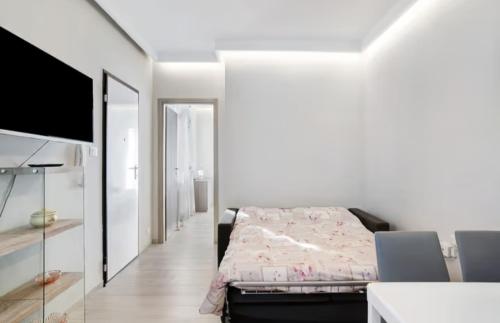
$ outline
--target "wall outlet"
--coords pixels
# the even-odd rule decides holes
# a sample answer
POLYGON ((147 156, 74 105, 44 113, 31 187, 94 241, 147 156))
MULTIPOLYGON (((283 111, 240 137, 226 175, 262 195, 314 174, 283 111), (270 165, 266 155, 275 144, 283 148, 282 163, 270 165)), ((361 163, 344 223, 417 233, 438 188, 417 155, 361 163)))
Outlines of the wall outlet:
POLYGON ((441 247, 444 258, 448 259, 452 259, 457 258, 457 248, 456 244, 452 242, 442 241, 441 243, 441 247))

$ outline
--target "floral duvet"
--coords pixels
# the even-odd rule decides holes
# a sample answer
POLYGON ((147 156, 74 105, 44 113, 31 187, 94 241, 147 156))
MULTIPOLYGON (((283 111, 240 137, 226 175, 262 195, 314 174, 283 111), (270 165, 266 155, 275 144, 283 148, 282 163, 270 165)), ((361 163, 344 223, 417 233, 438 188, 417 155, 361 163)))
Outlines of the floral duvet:
MULTIPOLYGON (((225 288, 229 283, 239 281, 288 281, 292 282, 313 281, 372 281, 378 279, 373 234, 364 227, 360 221, 345 208, 337 207, 318 207, 286 209, 247 207, 239 210, 225 255, 220 265, 218 274, 211 284, 210 290, 200 309, 200 313, 205 314, 211 313, 221 315, 225 299, 225 288)), ((343 292, 352 290, 352 287, 309 287, 286 290, 290 292, 306 293, 317 292, 343 292)))

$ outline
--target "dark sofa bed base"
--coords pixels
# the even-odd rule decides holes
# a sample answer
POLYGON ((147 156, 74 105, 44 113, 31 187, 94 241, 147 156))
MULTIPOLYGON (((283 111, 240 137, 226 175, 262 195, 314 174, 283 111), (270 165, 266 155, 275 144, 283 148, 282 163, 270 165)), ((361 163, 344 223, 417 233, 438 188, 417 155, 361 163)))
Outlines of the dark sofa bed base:
MULTIPOLYGON (((288 294, 284 293, 276 294, 265 294, 242 293, 240 289, 228 286, 223 317, 221 319, 223 323, 335 323, 367 323, 367 302, 365 293, 330 293, 308 294, 288 294)), ((218 249, 218 263, 220 264, 229 243, 231 233, 238 209, 228 209, 218 225, 219 242, 218 249)), ((389 230, 389 224, 374 216, 359 209, 348 209, 353 214, 360 219, 364 226, 372 232, 389 230)))
POLYGON ((240 290, 230 286, 227 291, 227 309, 230 315, 225 315, 228 319, 221 322, 242 323, 324 323, 328 322, 357 323, 367 321, 367 310, 366 295, 362 293, 314 294, 242 294, 240 290))

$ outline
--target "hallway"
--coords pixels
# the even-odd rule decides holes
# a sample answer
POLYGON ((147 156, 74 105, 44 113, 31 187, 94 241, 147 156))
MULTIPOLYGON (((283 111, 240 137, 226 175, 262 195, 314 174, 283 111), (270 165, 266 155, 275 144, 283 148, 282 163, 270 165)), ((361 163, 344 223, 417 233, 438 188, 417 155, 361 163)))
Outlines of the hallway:
POLYGON ((200 213, 190 218, 185 224, 181 231, 174 232, 165 245, 152 245, 135 261, 114 279, 104 288, 91 293, 87 299, 87 323, 134 323, 151 322, 174 323, 213 323, 220 322, 219 317, 198 314, 198 308, 204 298, 216 268, 216 247, 213 243, 213 236, 212 213, 200 213))

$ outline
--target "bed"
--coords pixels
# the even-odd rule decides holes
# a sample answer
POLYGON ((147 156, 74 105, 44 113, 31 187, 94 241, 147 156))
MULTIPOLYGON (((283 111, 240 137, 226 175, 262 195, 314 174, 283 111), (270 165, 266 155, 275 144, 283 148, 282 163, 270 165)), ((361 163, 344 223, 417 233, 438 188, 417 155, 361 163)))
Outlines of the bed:
POLYGON ((287 209, 251 208, 227 209, 218 226, 218 255, 219 271, 199 312, 221 315, 222 322, 241 323, 287 323, 304 322, 360 323, 367 321, 367 309, 365 289, 368 283, 377 280, 376 259, 373 244, 373 232, 389 230, 389 224, 370 214, 359 209, 329 208, 301 208, 287 209))

